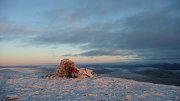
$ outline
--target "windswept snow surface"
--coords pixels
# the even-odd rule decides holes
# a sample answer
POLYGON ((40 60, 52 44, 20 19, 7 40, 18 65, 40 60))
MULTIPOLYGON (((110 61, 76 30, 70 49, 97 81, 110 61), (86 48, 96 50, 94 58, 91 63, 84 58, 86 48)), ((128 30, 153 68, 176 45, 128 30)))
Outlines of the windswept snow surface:
POLYGON ((20 68, 18 68, 18 71, 14 69, 9 68, 7 69, 0 69, 0 100, 5 101, 7 96, 17 96, 20 98, 15 101, 59 101, 63 100, 72 101, 88 101, 86 100, 95 101, 172 101, 180 101, 180 87, 176 86, 149 83, 141 82, 119 78, 110 77, 106 76, 100 75, 94 78, 80 79, 69 79, 63 78, 53 79, 47 80, 49 79, 44 79, 40 76, 47 74, 39 70, 26 69, 27 71, 26 73, 24 68, 22 72, 17 72, 22 70, 20 68))

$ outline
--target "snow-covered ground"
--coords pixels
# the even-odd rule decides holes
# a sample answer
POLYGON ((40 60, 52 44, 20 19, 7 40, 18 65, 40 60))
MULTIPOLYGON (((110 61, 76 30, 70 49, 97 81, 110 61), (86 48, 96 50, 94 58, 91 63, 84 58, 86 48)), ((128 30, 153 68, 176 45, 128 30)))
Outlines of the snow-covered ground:
POLYGON ((103 75, 98 75, 98 76, 94 78, 80 79, 67 79, 63 78, 55 79, 47 80, 49 79, 42 79, 44 78, 40 77, 46 74, 45 72, 40 70, 41 69, 29 68, 5 68, 0 68, 0 98, 2 101, 6 101, 6 97, 11 96, 9 97, 13 96, 19 98, 15 101, 59 101, 63 100, 72 101, 88 101, 86 100, 95 101, 180 101, 180 87, 176 86, 149 83, 141 82, 119 78, 105 76, 103 75))

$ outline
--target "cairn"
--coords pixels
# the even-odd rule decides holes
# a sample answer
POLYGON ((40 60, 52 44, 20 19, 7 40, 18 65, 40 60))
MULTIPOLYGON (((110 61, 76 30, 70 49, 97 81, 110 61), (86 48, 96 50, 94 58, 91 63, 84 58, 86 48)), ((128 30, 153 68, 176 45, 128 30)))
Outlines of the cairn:
POLYGON ((95 76, 95 73, 93 72, 94 71, 86 68, 78 68, 76 67, 74 62, 68 59, 64 59, 62 60, 61 61, 59 65, 58 65, 56 70, 54 74, 49 74, 45 77, 48 78, 90 78, 95 76))

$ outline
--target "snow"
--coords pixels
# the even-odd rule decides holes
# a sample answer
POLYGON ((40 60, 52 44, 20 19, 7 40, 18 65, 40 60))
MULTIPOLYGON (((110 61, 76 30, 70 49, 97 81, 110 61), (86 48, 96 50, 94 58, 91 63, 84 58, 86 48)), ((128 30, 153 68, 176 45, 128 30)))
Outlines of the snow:
MULTIPOLYGON (((4 71, 0 70, 0 96, 2 101, 6 101, 6 97, 9 96, 15 96, 19 98, 15 101, 59 101, 63 100, 70 101, 84 101, 88 100, 95 101, 110 101, 108 100, 115 101, 169 101, 180 101, 180 87, 176 86, 159 84, 155 84, 151 83, 141 82, 119 78, 111 77, 100 75, 96 77, 92 78, 80 79, 61 78, 51 79, 44 79, 40 76, 42 75, 46 75, 41 72, 37 72, 41 70, 34 70, 30 69, 30 72, 27 68, 27 73, 25 73, 25 69, 23 69, 23 73, 19 72, 20 73, 9 71, 9 73, 7 69, 4 71)), ((20 67, 17 71, 21 71, 20 67)), ((9 70, 15 70, 10 68, 9 68, 9 70)))

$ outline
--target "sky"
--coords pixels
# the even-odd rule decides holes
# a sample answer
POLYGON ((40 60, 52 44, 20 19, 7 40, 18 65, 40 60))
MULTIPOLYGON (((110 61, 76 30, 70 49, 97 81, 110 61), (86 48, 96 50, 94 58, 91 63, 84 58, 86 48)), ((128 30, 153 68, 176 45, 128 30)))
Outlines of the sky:
POLYGON ((179 62, 180 58, 180 6, 180 0, 52 0, 0 0, 0 66, 9 65, 19 65, 40 64, 59 63, 60 59, 68 58, 78 63, 105 63, 118 62, 139 61, 174 62, 179 62))

